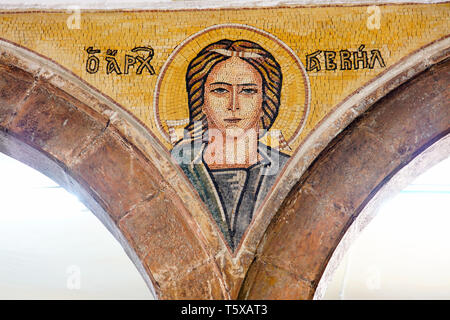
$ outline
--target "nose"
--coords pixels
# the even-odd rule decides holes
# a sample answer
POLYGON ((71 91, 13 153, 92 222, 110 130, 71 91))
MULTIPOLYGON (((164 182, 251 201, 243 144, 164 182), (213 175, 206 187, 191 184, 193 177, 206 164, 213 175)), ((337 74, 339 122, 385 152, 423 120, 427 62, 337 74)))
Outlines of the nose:
POLYGON ((231 93, 231 97, 230 102, 228 108, 228 110, 234 112, 238 110, 239 110, 238 92, 238 88, 234 86, 233 85, 233 89, 231 93))

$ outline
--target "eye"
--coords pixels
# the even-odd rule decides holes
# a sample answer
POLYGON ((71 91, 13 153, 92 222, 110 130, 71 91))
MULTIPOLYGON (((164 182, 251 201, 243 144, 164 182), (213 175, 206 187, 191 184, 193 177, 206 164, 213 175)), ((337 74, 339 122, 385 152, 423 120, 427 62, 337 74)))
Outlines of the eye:
POLYGON ((224 88, 220 87, 214 89, 213 89, 210 91, 216 93, 220 94, 223 94, 228 92, 228 90, 224 88))
POLYGON ((257 89, 253 88, 244 88, 241 90, 241 94, 242 93, 250 95, 255 94, 259 91, 257 89))

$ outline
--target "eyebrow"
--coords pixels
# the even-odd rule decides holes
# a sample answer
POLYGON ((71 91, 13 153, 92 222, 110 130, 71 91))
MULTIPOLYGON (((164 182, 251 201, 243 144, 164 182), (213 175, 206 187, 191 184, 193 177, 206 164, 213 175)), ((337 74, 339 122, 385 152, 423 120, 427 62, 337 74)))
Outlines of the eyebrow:
POLYGON ((257 84, 253 83, 246 83, 242 84, 238 84, 238 86, 257 86, 257 84))
MULTIPOLYGON (((232 84, 224 82, 215 82, 210 84, 211 85, 225 85, 232 86, 232 84)), ((246 83, 242 84, 238 84, 238 86, 257 86, 257 84, 253 83, 246 83)))
POLYGON ((211 83, 211 85, 226 85, 231 86, 232 84, 224 82, 213 82, 215 83, 211 83))

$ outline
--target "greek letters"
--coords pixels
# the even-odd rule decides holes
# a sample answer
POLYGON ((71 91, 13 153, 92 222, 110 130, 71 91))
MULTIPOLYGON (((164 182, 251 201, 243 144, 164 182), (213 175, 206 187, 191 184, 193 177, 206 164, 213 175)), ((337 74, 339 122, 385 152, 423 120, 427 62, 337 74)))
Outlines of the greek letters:
POLYGON ((341 50, 340 52, 341 64, 340 70, 351 70, 352 68, 351 52, 347 50, 341 50))
POLYGON ((362 69, 367 68, 368 61, 367 60, 367 53, 368 52, 364 51, 364 47, 366 46, 362 45, 358 48, 358 51, 353 52, 353 56, 354 68, 355 70, 359 69, 360 65, 362 65, 362 69))
POLYGON ((125 55, 124 72, 124 74, 129 74, 129 70, 130 66, 132 66, 136 64, 136 58, 133 56, 129 55, 125 55))
POLYGON ((86 49, 86 50, 89 55, 87 60, 86 63, 86 71, 91 74, 93 74, 97 72, 99 68, 100 61, 98 57, 95 56, 96 53, 100 53, 100 50, 95 50, 92 46, 86 49))
POLYGON ((369 54, 365 49, 365 45, 361 44, 356 51, 352 51, 345 49, 339 51, 339 52, 328 50, 317 50, 314 52, 306 55, 306 70, 309 72, 317 72, 323 69, 327 71, 342 70, 374 69, 377 66, 383 68, 386 66, 380 50, 376 49, 372 49, 369 54))
POLYGON ((321 54, 321 50, 318 50, 308 55, 306 55, 307 67, 307 71, 320 71, 321 69, 320 60, 316 57, 321 54))
POLYGON ((324 51, 325 65, 325 69, 328 70, 336 70, 337 66, 336 62, 335 61, 336 53, 333 51, 324 51))
POLYGON ((136 74, 141 74, 145 67, 151 75, 155 74, 155 72, 153 68, 149 63, 152 58, 153 58, 154 54, 154 52, 152 48, 144 47, 136 47, 130 51, 134 52, 145 51, 149 53, 145 59, 139 56, 136 56, 136 59, 140 62, 140 66, 136 69, 136 74))
POLYGON ((379 50, 371 50, 371 54, 372 54, 371 58, 369 62, 369 67, 371 70, 374 66, 376 61, 378 61, 381 67, 385 67, 385 64, 383 59, 379 50))
MULTIPOLYGON (((138 75, 147 74, 152 75, 156 74, 151 62, 154 55, 154 49, 148 46, 138 46, 130 50, 136 55, 125 54, 122 62, 117 55, 118 50, 111 49, 107 49, 104 55, 104 60, 106 64, 104 67, 104 72, 108 75, 127 75, 133 72, 138 75)), ((88 55, 85 66, 86 71, 91 74, 94 74, 101 70, 101 61, 97 54, 101 53, 101 49, 95 49, 92 45, 86 49, 88 55)))
POLYGON ((114 73, 114 72, 119 75, 122 73, 118 64, 115 58, 116 54, 117 54, 117 50, 113 50, 109 49, 107 51, 105 59, 107 62, 106 72, 107 74, 114 73))

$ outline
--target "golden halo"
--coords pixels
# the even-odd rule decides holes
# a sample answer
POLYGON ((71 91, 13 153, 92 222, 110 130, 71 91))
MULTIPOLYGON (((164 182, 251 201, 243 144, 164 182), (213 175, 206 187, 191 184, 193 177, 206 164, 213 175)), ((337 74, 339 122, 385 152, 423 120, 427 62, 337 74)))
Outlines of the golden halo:
POLYGON ((207 28, 185 39, 172 53, 163 66, 157 80, 154 98, 154 108, 155 122, 160 133, 169 143, 182 137, 183 130, 189 118, 188 100, 185 81, 186 71, 190 62, 203 48, 212 43, 224 39, 237 40, 242 39, 256 42, 273 55, 280 65, 283 76, 280 107, 278 115, 268 134, 259 140, 275 149, 279 147, 275 141, 279 141, 268 137, 278 137, 270 134, 281 132, 287 144, 293 142, 300 134, 306 122, 310 104, 310 85, 306 71, 302 63, 295 53, 284 43, 273 35, 250 26, 237 24, 222 24, 207 28))

